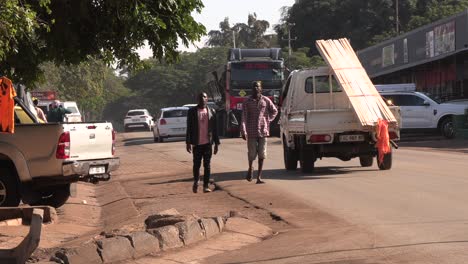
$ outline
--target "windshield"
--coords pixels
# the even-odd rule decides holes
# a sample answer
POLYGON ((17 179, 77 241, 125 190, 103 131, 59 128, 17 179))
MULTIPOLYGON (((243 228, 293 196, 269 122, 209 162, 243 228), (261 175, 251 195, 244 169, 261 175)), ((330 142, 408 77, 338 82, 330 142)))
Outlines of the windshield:
POLYGON ((76 114, 74 113, 79 113, 77 108, 73 106, 65 108, 70 111, 70 112, 76 114))
POLYGON ((171 118, 182 117, 186 117, 187 115, 188 110, 170 110, 168 111, 164 111, 163 114, 163 118, 171 118))
POLYGON ((425 95, 434 101, 439 104, 443 103, 442 102, 441 98, 438 96, 436 96, 432 94, 425 92, 420 92, 425 95))
POLYGON ((231 63, 231 81, 265 81, 284 80, 282 62, 272 62, 268 61, 266 62, 247 62, 231 63))
POLYGON ((127 115, 128 116, 132 116, 145 115, 145 112, 143 111, 130 111, 132 112, 128 112, 127 115))

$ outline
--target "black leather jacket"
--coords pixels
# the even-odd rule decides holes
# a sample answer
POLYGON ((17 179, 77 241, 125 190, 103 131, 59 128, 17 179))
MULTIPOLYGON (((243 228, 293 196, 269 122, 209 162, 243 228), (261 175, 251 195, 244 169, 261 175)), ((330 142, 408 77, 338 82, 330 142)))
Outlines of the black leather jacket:
MULTIPOLYGON (((187 122, 186 144, 198 145, 199 138, 198 119, 198 113, 197 106, 188 109, 187 122)), ((208 116, 209 120, 208 129, 210 143, 213 144, 219 145, 220 143, 217 129, 216 114, 215 110, 207 107, 208 111, 208 116)))

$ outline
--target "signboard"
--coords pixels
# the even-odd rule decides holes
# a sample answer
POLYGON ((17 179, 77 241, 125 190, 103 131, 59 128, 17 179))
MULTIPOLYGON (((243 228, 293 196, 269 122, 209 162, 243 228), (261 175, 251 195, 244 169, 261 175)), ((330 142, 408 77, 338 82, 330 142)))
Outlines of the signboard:
POLYGON ((32 91, 31 94, 32 97, 36 97, 39 100, 55 100, 57 97, 56 91, 32 91))
POLYGON ((429 58, 434 57, 434 31, 428 31, 430 32, 426 32, 426 58, 429 58))
POLYGON ((382 52, 382 67, 384 67, 392 65, 395 63, 394 58, 394 46, 393 44, 388 46, 383 47, 382 52))
POLYGON ((444 24, 438 26, 434 28, 434 40, 435 44, 434 49, 435 47, 434 55, 437 56, 446 53, 451 52, 455 50, 455 21, 451 21, 451 22, 444 24))

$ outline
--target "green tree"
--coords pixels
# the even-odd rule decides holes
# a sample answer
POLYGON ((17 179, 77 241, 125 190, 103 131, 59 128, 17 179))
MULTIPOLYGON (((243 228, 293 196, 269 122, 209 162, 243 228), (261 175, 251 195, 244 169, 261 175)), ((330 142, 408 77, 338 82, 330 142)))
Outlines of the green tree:
POLYGON ((57 66, 51 62, 44 63, 40 67, 47 77, 35 86, 37 90, 52 90, 57 91, 60 99, 64 101, 70 100, 77 101, 78 106, 84 113, 88 119, 95 120, 101 118, 103 109, 105 105, 130 94, 129 90, 123 86, 123 80, 115 75, 112 69, 106 66, 104 62, 100 60, 89 58, 88 60, 76 65, 62 66, 57 66))
POLYGON ((242 48, 264 48, 269 47, 271 42, 273 42, 271 36, 265 36, 265 32, 270 26, 268 21, 258 19, 256 13, 249 14, 247 24, 243 23, 238 23, 231 27, 229 23, 229 19, 225 18, 220 24, 220 30, 213 30, 208 33, 208 39, 206 43, 208 46, 215 47, 233 47, 233 36, 235 35, 236 46, 242 48))
MULTIPOLYGON (((2 14, 13 14, 4 16, 1 25, 11 25, 7 30, 0 31, 0 39, 7 39, 14 35, 14 47, 4 51, 4 55, 0 59, 0 71, 17 81, 29 84, 36 80, 41 72, 39 66, 42 62, 51 61, 57 64, 78 64, 89 56, 98 58, 109 64, 115 62, 119 67, 126 66, 133 70, 142 67, 136 49, 147 43, 151 47, 154 57, 172 62, 176 60, 179 54, 177 50, 179 38, 185 46, 197 40, 206 32, 204 26, 196 22, 190 14, 194 11, 200 12, 203 5, 201 0, 142 0, 138 1, 118 0, 113 1, 99 0, 66 1, 34 0, 5 0, 1 5, 2 14), (14 20, 18 11, 26 11, 19 14, 19 22, 30 22, 27 26, 14 20)), ((11 45, 4 41, 5 45, 11 45)))

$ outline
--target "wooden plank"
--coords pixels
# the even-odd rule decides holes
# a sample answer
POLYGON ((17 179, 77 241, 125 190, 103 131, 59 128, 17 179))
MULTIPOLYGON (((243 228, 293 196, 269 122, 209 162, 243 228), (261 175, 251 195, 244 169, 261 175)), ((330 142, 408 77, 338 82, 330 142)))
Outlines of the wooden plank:
POLYGON ((317 48, 334 73, 335 77, 342 87, 348 96, 357 116, 360 121, 362 126, 376 126, 378 119, 384 119, 391 123, 397 123, 396 119, 393 114, 383 100, 368 76, 361 64, 356 54, 347 39, 339 39, 337 40, 318 40, 316 43, 317 48))

